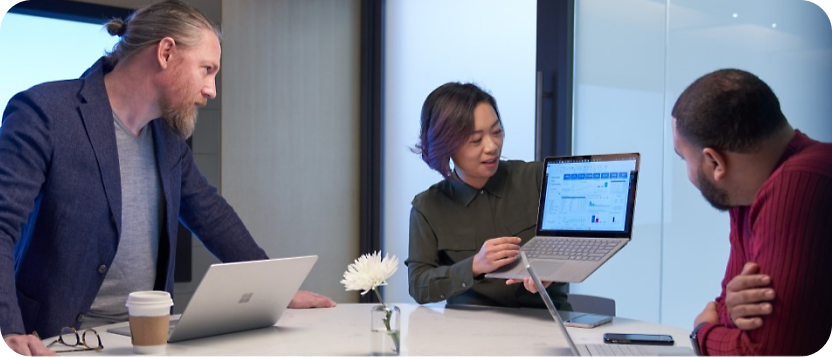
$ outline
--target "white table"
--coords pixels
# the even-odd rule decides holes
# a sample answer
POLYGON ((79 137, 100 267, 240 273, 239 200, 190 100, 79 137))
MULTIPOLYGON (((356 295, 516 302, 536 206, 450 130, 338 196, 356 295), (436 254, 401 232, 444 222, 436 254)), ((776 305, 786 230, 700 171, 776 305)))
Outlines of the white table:
MULTIPOLYGON (((545 309, 519 309, 465 306, 461 307, 447 307, 440 305, 421 306, 414 304, 395 304, 401 308, 401 355, 569 355, 566 341, 557 328, 554 321, 545 309)), ((166 355, 368 355, 370 340, 370 310, 373 304, 339 304, 336 308, 301 310, 288 309, 274 327, 167 344, 166 355)), ((674 337, 677 346, 690 346, 687 337, 689 330, 617 317, 611 323, 591 329, 568 328, 576 344, 602 343, 602 335, 607 332, 669 334, 674 337)), ((99 353, 91 352, 86 355, 133 355, 130 338, 105 332, 107 328, 127 325, 122 323, 95 328, 100 332, 105 349, 99 353)), ((75 356, 81 353, 70 353, 75 356)))

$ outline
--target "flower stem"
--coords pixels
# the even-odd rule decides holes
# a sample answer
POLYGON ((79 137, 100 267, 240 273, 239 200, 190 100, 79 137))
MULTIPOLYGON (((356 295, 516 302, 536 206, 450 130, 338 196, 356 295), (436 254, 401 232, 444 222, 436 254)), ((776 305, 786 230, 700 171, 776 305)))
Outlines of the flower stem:
POLYGON ((383 321, 387 330, 390 334, 394 342, 395 352, 398 353, 400 346, 399 331, 392 331, 391 326, 391 318, 393 311, 392 309, 388 309, 381 296, 377 288, 372 288, 378 298, 380 303, 385 309, 385 317, 383 321))
POLYGON ((386 316, 384 319, 384 323, 388 331, 391 331, 390 320, 392 312, 392 310, 387 309, 387 308, 377 288, 373 289, 381 304, 385 309, 385 312, 386 316))
POLYGON ((382 306, 386 306, 378 290, 378 288, 373 288, 373 290, 375 293, 378 299, 382 306))

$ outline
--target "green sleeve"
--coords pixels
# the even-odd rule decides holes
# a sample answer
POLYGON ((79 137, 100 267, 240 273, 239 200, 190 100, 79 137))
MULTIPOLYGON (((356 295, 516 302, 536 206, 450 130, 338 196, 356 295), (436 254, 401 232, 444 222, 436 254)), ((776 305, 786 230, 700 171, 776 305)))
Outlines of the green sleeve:
POLYGON ((421 212, 414 207, 411 211, 410 219, 409 256, 405 263, 408 267, 409 285, 409 294, 420 304, 443 301, 455 295, 465 292, 473 286, 474 282, 472 267, 473 256, 448 266, 439 264, 438 244, 436 234, 421 212))

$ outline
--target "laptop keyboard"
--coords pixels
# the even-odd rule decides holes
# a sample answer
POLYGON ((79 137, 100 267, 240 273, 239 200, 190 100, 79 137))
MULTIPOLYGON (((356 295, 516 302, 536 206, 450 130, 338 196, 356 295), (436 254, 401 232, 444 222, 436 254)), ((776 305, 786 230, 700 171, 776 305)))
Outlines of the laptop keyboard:
POLYGON ((589 351, 591 356, 639 356, 643 355, 637 346, 630 345, 608 344, 588 344, 584 346, 586 346, 589 351))
POLYGON ((522 247, 528 258, 532 259, 536 258, 547 259, 572 260, 581 261, 596 261, 600 260, 608 253, 618 245, 619 240, 598 238, 569 238, 547 237, 537 237, 522 247))

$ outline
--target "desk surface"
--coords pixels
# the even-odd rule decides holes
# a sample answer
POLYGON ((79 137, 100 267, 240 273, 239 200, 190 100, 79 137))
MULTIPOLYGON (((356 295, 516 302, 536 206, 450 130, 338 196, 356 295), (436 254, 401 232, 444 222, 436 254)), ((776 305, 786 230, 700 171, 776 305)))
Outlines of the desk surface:
MULTIPOLYGON (((548 312, 541 309, 518 309, 463 306, 447 307, 439 305, 421 306, 414 304, 395 304, 401 308, 402 348, 401 355, 569 355, 567 344, 548 312)), ((370 311, 373 304, 339 304, 336 308, 301 310, 288 309, 274 327, 168 344, 166 355, 368 355, 370 340, 370 311)), ((669 334, 674 337, 677 346, 690 346, 687 337, 688 331, 680 328, 616 317, 613 322, 593 329, 567 328, 576 344, 602 343, 602 335, 607 332, 669 334)), ((105 332, 101 334, 105 355, 133 355, 130 338, 105 332)), ((127 325, 123 323, 95 328, 102 333, 108 328, 127 325)), ((102 355, 93 352, 88 355, 102 355)))

